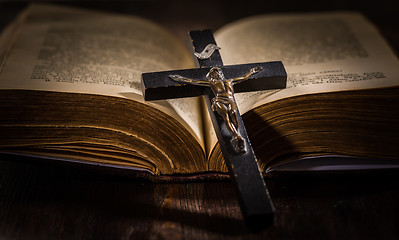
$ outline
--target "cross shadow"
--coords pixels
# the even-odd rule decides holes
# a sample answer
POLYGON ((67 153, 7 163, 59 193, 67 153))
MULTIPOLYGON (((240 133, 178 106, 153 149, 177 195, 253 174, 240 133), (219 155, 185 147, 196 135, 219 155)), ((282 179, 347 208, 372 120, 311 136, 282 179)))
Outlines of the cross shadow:
POLYGON ((0 207, 7 205, 7 211, 3 211, 3 218, 19 224, 19 230, 36 228, 40 231, 46 231, 46 224, 53 224, 54 219, 62 219, 63 223, 70 227, 69 231, 74 231, 91 224, 91 230, 101 232, 105 230, 111 234, 118 234, 117 230, 126 225, 132 225, 138 231, 162 230, 166 223, 172 223, 180 229, 200 229, 216 233, 232 235, 244 234, 249 232, 242 218, 234 192, 229 181, 209 181, 186 183, 154 183, 147 180, 101 173, 90 170, 67 166, 59 166, 48 164, 34 163, 26 161, 0 161, 0 191, 0 207), (38 222, 34 219, 43 219, 38 222))

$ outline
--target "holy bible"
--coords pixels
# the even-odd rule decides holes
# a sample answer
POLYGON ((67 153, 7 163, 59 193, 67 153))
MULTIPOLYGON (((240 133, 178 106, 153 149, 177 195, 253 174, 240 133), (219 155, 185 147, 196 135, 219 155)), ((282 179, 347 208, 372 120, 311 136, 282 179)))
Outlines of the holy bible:
MULTIPOLYGON (((227 170, 203 101, 200 97, 146 102, 143 98, 140 85, 141 73, 169 70, 194 68, 191 54, 182 42, 160 26, 142 18, 57 6, 36 4, 29 7, 3 31, 0 40, 0 152, 95 165, 143 171, 158 176, 189 174, 225 173, 227 170)), ((288 73, 287 88, 236 94, 236 99, 262 172, 266 174, 274 170, 296 170, 329 169, 332 165, 342 169, 359 168, 397 167, 399 149, 399 61, 373 25, 358 13, 348 12, 262 15, 248 18, 226 25, 214 33, 225 65, 282 60, 288 73)))

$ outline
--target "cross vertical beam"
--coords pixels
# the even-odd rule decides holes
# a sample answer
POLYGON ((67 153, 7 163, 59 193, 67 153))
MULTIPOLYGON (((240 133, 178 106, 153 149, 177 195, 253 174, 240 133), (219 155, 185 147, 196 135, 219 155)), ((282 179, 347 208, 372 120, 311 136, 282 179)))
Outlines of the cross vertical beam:
MULTIPOLYGON (((225 124, 221 116, 211 110, 211 101, 215 96, 211 89, 207 88, 204 94, 207 106, 219 143, 223 156, 236 192, 243 215, 249 226, 265 221, 271 224, 274 214, 274 208, 264 181, 263 177, 260 172, 255 155, 246 131, 244 123, 238 111, 238 132, 243 136, 246 147, 246 152, 242 154, 236 154, 230 143, 231 133, 226 129, 225 124)), ((200 52, 204 49, 206 44, 216 44, 211 30, 204 30, 202 31, 192 31, 189 33, 192 43, 195 52, 200 52)), ((202 60, 194 58, 195 63, 199 68, 218 66, 224 66, 219 52, 217 49, 210 58, 202 60)))

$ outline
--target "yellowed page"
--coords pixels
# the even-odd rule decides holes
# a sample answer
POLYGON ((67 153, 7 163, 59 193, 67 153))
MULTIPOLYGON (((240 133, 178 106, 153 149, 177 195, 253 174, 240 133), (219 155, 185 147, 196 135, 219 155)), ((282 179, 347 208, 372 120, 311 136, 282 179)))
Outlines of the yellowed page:
POLYGON ((399 61, 387 44, 382 38, 377 29, 360 14, 347 12, 336 12, 338 13, 298 14, 282 14, 263 16, 258 16, 243 20, 224 27, 217 32, 216 37, 218 45, 222 48, 221 52, 225 65, 231 64, 270 61, 283 61, 288 75, 287 89, 274 91, 258 92, 247 94, 237 94, 237 99, 241 112, 244 113, 255 107, 274 100, 297 95, 324 92, 397 86, 399 82, 399 61))
POLYGON ((80 93, 99 94, 133 99, 155 107, 165 112, 178 120, 197 137, 198 141, 203 145, 202 126, 198 99, 194 98, 189 99, 152 102, 144 102, 140 88, 141 74, 145 72, 187 68, 192 67, 192 59, 188 51, 177 39, 157 25, 141 18, 104 13, 58 6, 34 4, 28 8, 28 16, 0 74, 0 89, 20 89, 43 90, 80 93))
MULTIPOLYGON (((297 95, 325 92, 387 87, 399 85, 399 61, 387 44, 382 38, 377 29, 360 14, 347 12, 335 12, 337 13, 289 14, 263 15, 249 18, 227 25, 216 32, 216 43, 221 47, 220 51, 225 65, 255 62, 274 61, 283 61, 288 74, 287 89, 235 94, 241 114, 268 102, 297 95)), ((215 136, 211 128, 209 135, 215 136)), ((208 137, 214 140, 212 144, 216 143, 216 138, 208 137)))
POLYGON ((26 17, 26 12, 23 12, 13 21, 0 32, 0 74, 2 70, 7 58, 13 44, 21 28, 20 26, 22 25, 26 17))

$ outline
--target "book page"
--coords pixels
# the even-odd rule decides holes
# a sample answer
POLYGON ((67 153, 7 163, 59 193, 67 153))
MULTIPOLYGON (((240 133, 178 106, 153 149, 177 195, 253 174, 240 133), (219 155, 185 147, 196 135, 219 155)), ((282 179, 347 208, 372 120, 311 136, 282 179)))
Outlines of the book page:
MULTIPOLYGON (((215 38, 225 65, 273 61, 282 61, 286 69, 288 77, 286 89, 278 90, 270 90, 236 94, 236 100, 241 114, 269 102, 298 95, 326 92, 399 86, 399 61, 375 27, 360 14, 348 12, 326 13, 282 14, 253 16, 227 25, 215 33, 215 38)), ((214 146, 217 141, 216 136, 212 128, 207 128, 207 138, 209 146, 214 146)))
POLYGON ((397 161, 393 160, 379 159, 378 160, 374 159, 355 157, 350 156, 346 156, 324 155, 326 156, 308 157, 302 158, 298 160, 287 162, 289 163, 278 164, 265 170, 265 172, 282 171, 298 172, 305 171, 320 171, 353 170, 364 170, 387 169, 398 169, 399 165, 397 161))
POLYGON ((16 19, 3 29, 0 29, 0 73, 1 73, 13 43, 20 29, 20 27, 23 23, 26 16, 26 12, 22 12, 16 19))
POLYGON ((234 64, 273 61, 282 61, 288 73, 287 88, 282 90, 261 91, 249 93, 240 93, 235 96, 242 114, 262 104, 283 98, 299 95, 325 92, 388 87, 399 85, 399 61, 373 25, 366 20, 361 14, 346 12, 337 12, 335 13, 280 14, 273 15, 257 16, 239 21, 226 26, 216 32, 216 40, 225 64, 234 64))
POLYGON ((202 127, 198 99, 171 100, 152 102, 146 102, 142 99, 141 82, 141 73, 193 67, 191 55, 185 47, 173 36, 157 25, 141 18, 104 13, 57 6, 35 4, 30 6, 27 11, 28 15, 19 36, 15 42, 0 75, 0 89, 24 89, 96 94, 128 98, 153 106, 170 115, 179 121, 203 144, 202 127))

